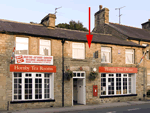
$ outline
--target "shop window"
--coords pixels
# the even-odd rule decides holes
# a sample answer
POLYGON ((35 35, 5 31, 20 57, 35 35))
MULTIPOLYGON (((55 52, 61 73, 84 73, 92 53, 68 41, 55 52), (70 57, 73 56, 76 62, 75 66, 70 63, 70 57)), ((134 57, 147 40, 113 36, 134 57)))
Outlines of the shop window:
POLYGON ((18 37, 16 37, 16 47, 15 54, 18 54, 27 55, 29 50, 28 47, 28 38, 18 37))
POLYGON ((84 43, 72 43, 72 58, 77 59, 85 59, 85 47, 84 43))
POLYGON ((131 94, 135 94, 136 92, 136 86, 135 82, 136 84, 135 74, 120 74, 122 73, 111 74, 101 73, 101 96, 112 95, 118 95, 131 94))
POLYGON ((109 47, 101 47, 101 63, 111 63, 111 48, 109 47))
POLYGON ((41 55, 50 56, 51 54, 51 41, 50 40, 40 39, 40 50, 39 54, 41 55))
POLYGON ((54 93, 53 89, 54 85, 53 81, 54 77, 52 73, 44 73, 46 74, 42 73, 38 74, 34 73, 14 73, 13 78, 13 99, 14 101, 25 100, 34 100, 49 99, 53 99, 54 97, 53 93, 54 93))
POLYGON ((134 64, 134 49, 126 49, 125 52, 126 57, 125 59, 126 61, 125 60, 126 64, 134 64))

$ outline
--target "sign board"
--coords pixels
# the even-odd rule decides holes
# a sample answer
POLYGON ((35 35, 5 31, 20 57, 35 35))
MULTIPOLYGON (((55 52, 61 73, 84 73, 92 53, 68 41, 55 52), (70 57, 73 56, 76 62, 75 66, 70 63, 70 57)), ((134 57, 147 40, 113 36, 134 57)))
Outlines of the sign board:
POLYGON ((21 55, 15 54, 15 64, 36 64, 49 65, 53 65, 53 56, 48 56, 34 55, 21 55))
POLYGON ((121 54, 121 52, 122 51, 118 50, 118 54, 121 54))
POLYGON ((56 66, 42 65, 30 65, 16 64, 10 64, 10 72, 42 72, 46 73, 47 72, 56 72, 56 66))
POLYGON ((107 73, 137 73, 137 68, 133 68, 123 67, 99 67, 99 72, 102 73, 102 72, 107 73))

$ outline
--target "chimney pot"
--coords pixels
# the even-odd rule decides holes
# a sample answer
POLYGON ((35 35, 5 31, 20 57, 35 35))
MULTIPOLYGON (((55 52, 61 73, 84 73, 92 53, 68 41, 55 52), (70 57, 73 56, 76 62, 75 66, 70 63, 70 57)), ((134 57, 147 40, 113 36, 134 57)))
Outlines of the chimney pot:
POLYGON ((102 5, 99 5, 99 10, 102 10, 102 5))
POLYGON ((150 21, 150 19, 147 20, 150 21))

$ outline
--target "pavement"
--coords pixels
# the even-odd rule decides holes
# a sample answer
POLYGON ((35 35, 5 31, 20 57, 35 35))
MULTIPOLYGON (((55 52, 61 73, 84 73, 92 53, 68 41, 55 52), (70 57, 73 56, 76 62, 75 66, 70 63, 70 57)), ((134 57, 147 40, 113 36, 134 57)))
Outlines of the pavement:
POLYGON ((90 110, 93 109, 109 108, 113 107, 126 106, 136 105, 143 104, 150 104, 150 100, 145 100, 147 101, 134 101, 118 102, 108 103, 96 105, 76 105, 69 107, 56 107, 52 108, 51 106, 51 108, 47 108, 33 109, 26 109, 18 111, 0 111, 0 113, 59 113, 63 112, 76 111, 90 110))

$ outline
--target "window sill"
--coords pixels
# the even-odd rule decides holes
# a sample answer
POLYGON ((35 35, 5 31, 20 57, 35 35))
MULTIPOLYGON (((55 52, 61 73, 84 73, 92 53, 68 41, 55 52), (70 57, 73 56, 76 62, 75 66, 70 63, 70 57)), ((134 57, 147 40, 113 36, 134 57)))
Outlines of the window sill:
POLYGON ((120 97, 133 96, 137 96, 137 94, 127 94, 125 95, 115 95, 105 96, 101 96, 98 98, 107 98, 116 97, 120 97))
POLYGON ((71 61, 88 61, 85 59, 78 59, 72 58, 71 61))
POLYGON ((111 62, 100 62, 103 64, 111 64, 111 62))
POLYGON ((128 64, 135 64, 133 63, 125 63, 128 64))
POLYGON ((32 100, 20 101, 10 101, 10 104, 15 104, 24 103, 28 103, 41 102, 55 102, 55 99, 48 99, 46 100, 32 100))

